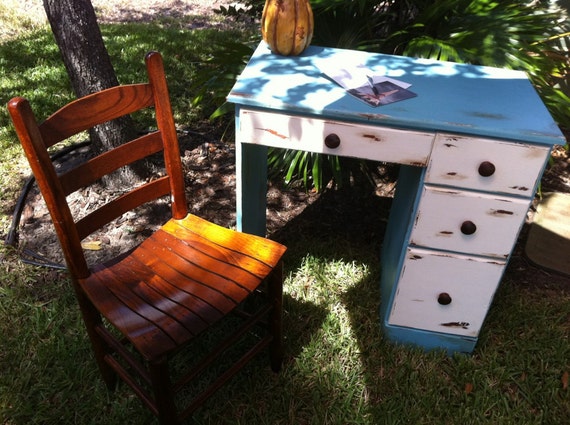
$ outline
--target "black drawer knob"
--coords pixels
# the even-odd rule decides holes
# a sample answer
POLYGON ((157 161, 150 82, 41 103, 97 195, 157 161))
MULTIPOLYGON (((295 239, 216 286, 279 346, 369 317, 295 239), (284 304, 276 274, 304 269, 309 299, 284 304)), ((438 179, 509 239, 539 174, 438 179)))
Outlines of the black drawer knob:
POLYGON ((325 138, 324 142, 327 147, 331 149, 337 149, 341 142, 340 137, 336 134, 332 133, 328 135, 325 138))
POLYGON ((484 177, 488 177, 492 176, 495 172, 496 168, 494 164, 488 161, 483 161, 480 165, 478 169, 479 174, 484 177))
POLYGON ((448 293, 444 292, 443 292, 439 294, 438 299, 438 303, 441 305, 448 305, 452 302, 452 298, 451 297, 448 293))
POLYGON ((461 226, 461 232, 466 235, 471 235, 475 233, 477 229, 477 227, 473 222, 468 220, 469 221, 464 221, 461 226))

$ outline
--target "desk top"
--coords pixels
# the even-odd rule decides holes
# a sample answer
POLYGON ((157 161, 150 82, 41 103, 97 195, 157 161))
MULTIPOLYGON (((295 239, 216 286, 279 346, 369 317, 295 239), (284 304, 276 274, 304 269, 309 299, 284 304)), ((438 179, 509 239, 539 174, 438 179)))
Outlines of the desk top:
POLYGON ((239 105, 272 110, 289 114, 314 115, 321 118, 354 121, 424 131, 440 131, 501 138, 548 145, 565 144, 565 139, 524 72, 495 68, 331 48, 311 46, 299 56, 287 57, 276 55, 270 52, 265 43, 261 42, 228 96, 228 101, 239 105), (318 70, 319 61, 332 60, 352 65, 363 64, 376 75, 385 75, 413 85, 408 89, 416 93, 417 97, 377 107, 373 107, 354 97, 318 70))

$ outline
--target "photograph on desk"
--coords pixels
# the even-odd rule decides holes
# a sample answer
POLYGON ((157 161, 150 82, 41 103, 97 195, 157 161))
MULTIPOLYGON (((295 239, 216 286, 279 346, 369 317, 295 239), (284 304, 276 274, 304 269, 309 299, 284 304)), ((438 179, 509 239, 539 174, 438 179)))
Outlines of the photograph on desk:
POLYGON ((372 83, 353 89, 347 89, 348 93, 364 101, 374 107, 385 105, 410 98, 417 97, 416 93, 410 91, 390 81, 383 81, 378 83, 372 83))
POLYGON ((373 107, 384 105, 415 97, 418 95, 408 89, 411 84, 381 75, 375 75, 372 71, 362 64, 350 67, 343 66, 336 62, 326 61, 322 61, 317 65, 323 74, 345 89, 348 93, 365 102, 373 107))

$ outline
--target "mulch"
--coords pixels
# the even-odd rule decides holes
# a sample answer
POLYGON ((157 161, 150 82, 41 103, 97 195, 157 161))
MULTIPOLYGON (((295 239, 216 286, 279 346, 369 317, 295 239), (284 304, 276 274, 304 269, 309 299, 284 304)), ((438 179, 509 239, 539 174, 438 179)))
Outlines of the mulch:
MULTIPOLYGON (((360 241, 367 243, 374 238, 380 245, 395 184, 393 168, 386 169, 386 164, 378 164, 374 185, 358 183, 348 190, 336 190, 330 187, 321 194, 306 190, 298 185, 286 186, 281 182, 270 182, 268 189, 268 235, 285 240, 296 232, 314 232, 341 231, 356 243, 360 241)), ((185 168, 190 212, 227 227, 235 227, 235 150, 233 144, 222 139, 220 129, 207 123, 199 123, 197 128, 181 131, 180 138, 185 168)), ((87 253, 89 261, 101 261, 137 244, 168 216, 167 204, 163 202, 145 210, 128 214, 90 237, 90 249, 87 253)), ((18 246, 21 251, 28 250, 56 264, 63 264, 61 253, 50 219, 41 196, 34 186, 28 196, 18 229, 18 246)), ((528 261, 524 254, 524 244, 534 214, 531 210, 528 221, 521 233, 507 272, 514 279, 546 285, 560 279, 556 273, 537 267, 528 261)), ((570 193, 570 159, 567 151, 559 147, 553 152, 552 163, 544 174, 541 185, 542 192, 570 193)), ((137 3, 137 12, 150 12, 154 18, 159 15, 156 8, 159 3, 163 12, 173 14, 202 12, 211 15, 211 3, 197 0, 169 1, 167 7, 155 0, 147 0, 137 3)), ((74 211, 81 214, 86 208, 98 205, 114 194, 101 185, 82 190, 71 196, 69 200, 74 211)), ((132 4, 123 0, 99 0, 95 6, 113 6, 106 9, 121 14, 100 18, 116 21, 134 20, 132 4)), ((73 161, 86 153, 80 150, 69 155, 66 160, 73 161)), ((215 5, 229 2, 223 0, 216 0, 215 5)))
MULTIPOLYGON (((293 233, 340 231, 355 242, 370 243, 370 239, 377 239, 380 246, 396 182, 394 170, 385 164, 377 164, 376 180, 373 185, 361 182, 340 191, 330 186, 322 193, 306 190, 300 185, 285 186, 281 181, 268 182, 267 228, 269 236, 285 242, 293 233), (291 230, 294 220, 295 231, 291 230)), ((235 148, 233 143, 222 140, 215 127, 210 132, 206 124, 200 131, 185 131, 180 134, 190 212, 226 227, 235 227, 235 148)), ((113 223, 89 237, 86 243, 88 260, 92 262, 103 261, 138 244, 168 218, 168 205, 163 201, 154 205, 125 215, 113 223)), ((56 264, 63 264, 63 257, 48 213, 41 195, 34 186, 29 194, 18 230, 20 250, 29 250, 56 264)), ((564 149, 559 148, 554 151, 552 164, 544 174, 541 185, 542 192, 570 193, 570 157, 564 149)), ((86 209, 97 206, 116 195, 100 184, 90 188, 81 190, 70 196, 69 201, 74 213, 81 215, 86 209)), ((531 209, 528 221, 519 239, 520 248, 515 253, 529 270, 535 266, 527 261, 522 249, 534 213, 531 209)), ((63 162, 75 161, 86 153, 83 149, 64 157, 63 162)), ((535 206, 541 200, 537 196, 535 206)))

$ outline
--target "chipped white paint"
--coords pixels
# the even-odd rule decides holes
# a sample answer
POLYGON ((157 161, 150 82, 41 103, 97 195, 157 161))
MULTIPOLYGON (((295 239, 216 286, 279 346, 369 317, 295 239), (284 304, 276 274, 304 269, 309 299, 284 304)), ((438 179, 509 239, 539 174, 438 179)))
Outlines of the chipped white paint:
POLYGON ((430 183, 466 188, 490 192, 499 192, 527 197, 532 195, 550 149, 549 147, 509 142, 498 140, 470 137, 447 134, 438 134, 435 141, 430 163, 427 170, 426 181, 430 183), (495 173, 488 177, 479 176, 478 169, 480 164, 485 161, 491 162, 495 167, 495 173))
POLYGON ((445 250, 488 256, 506 258, 510 253, 526 214, 530 203, 529 199, 511 197, 426 186, 424 188, 411 237, 411 244, 445 250), (472 234, 468 235, 461 233, 461 226, 466 221, 471 221, 476 227, 476 231, 472 234))
POLYGON ((435 135, 431 133, 398 130, 385 127, 324 120, 315 118, 287 115, 243 109, 240 112, 239 126, 237 138, 240 143, 248 143, 281 148, 296 149, 327 154, 376 160, 418 166, 426 166, 429 157, 435 135), (340 145, 336 148, 330 148, 325 145, 325 138, 331 134, 336 134, 340 139, 340 145))
POLYGON ((479 333, 505 265, 505 261, 485 259, 455 254, 449 254, 419 249, 409 249, 407 254, 388 322, 393 325, 439 332, 476 337, 479 333), (451 302, 447 305, 438 304, 438 295, 445 292, 451 295, 451 302))
POLYGON ((564 143, 565 139, 523 72, 311 46, 299 57, 281 57, 273 54, 261 43, 228 96, 228 100, 238 105, 236 125, 237 228, 264 236, 267 146, 383 161, 402 164, 382 251, 381 317, 386 339, 430 348, 444 348, 450 352, 471 352, 473 348, 521 226, 552 145, 564 143), (322 74, 316 65, 325 59, 342 63, 363 63, 373 72, 383 73, 411 84, 418 97, 376 108, 358 100, 322 74), (336 135, 327 145, 325 140, 331 133, 336 135))

